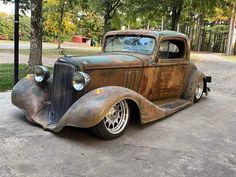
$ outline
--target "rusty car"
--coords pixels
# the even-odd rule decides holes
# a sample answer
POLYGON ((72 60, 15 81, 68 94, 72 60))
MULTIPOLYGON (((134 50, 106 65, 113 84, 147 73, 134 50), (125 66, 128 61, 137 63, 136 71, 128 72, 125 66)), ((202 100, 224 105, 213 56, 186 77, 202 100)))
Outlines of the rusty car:
POLYGON ((24 111, 28 120, 34 123, 41 125, 44 129, 56 132, 62 130, 66 126, 72 126, 82 128, 90 128, 99 137, 106 139, 113 139, 122 135, 127 128, 130 119, 138 119, 142 124, 151 122, 170 115, 199 101, 204 93, 207 95, 210 90, 206 84, 211 81, 211 77, 203 74, 190 60, 190 40, 186 35, 178 32, 170 31, 132 30, 109 31, 104 37, 100 55, 79 57, 73 56, 65 56, 60 58, 55 62, 53 75, 51 75, 47 67, 43 66, 36 66, 34 74, 28 75, 17 83, 12 91, 12 103, 24 111))

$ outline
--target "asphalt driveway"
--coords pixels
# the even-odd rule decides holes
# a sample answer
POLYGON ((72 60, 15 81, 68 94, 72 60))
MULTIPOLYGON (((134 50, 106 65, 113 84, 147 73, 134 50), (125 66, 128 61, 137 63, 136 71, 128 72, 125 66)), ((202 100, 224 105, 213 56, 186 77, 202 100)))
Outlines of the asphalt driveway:
POLYGON ((229 63, 226 61, 219 61, 204 55, 197 63, 200 68, 209 75, 213 75, 212 91, 208 97, 204 97, 200 103, 196 104, 169 117, 144 126, 141 126, 134 122, 131 122, 130 126, 124 136, 112 141, 107 141, 101 140, 93 136, 87 130, 68 127, 58 134, 45 131, 27 121, 22 111, 12 105, 10 101, 10 92, 0 93, 0 164, 0 176, 8 177, 16 176, 45 177, 54 176, 59 177, 64 176, 68 177, 73 176, 120 177, 134 177, 138 176, 149 177, 153 176, 190 177, 194 176, 205 177, 236 177, 236 110, 235 83, 227 83, 235 79, 236 63, 229 63), (231 70, 226 69, 219 70, 227 65, 231 70), (229 72, 231 72, 231 77, 228 76, 229 72))

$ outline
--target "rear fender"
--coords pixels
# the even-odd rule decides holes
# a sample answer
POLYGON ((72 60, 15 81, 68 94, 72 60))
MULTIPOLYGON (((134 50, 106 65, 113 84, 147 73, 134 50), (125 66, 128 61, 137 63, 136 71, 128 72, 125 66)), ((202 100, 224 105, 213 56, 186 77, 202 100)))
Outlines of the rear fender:
POLYGON ((109 86, 107 87, 102 87, 92 91, 84 95, 73 104, 60 120, 57 125, 54 131, 59 131, 65 126, 72 126, 84 128, 92 127, 96 125, 106 116, 113 105, 122 100, 132 100, 138 106, 140 113, 140 117, 142 124, 160 118, 164 117, 168 114, 164 110, 160 108, 136 92, 131 90, 127 88, 116 86, 109 86))
POLYGON ((200 71, 196 70, 194 70, 190 76, 187 86, 185 89, 185 90, 182 96, 184 100, 185 99, 188 100, 192 102, 193 102, 195 95, 195 91, 199 80, 203 80, 204 82, 204 92, 206 93, 207 91, 206 78, 205 74, 200 71))

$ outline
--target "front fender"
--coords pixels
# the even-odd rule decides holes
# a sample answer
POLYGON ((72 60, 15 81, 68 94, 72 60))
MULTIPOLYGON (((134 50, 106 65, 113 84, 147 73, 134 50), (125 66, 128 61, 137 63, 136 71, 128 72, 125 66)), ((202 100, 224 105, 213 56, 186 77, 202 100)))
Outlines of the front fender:
POLYGON ((47 103, 50 99, 52 81, 52 77, 48 79, 47 84, 45 84, 41 86, 36 83, 34 79, 34 75, 26 75, 28 76, 24 78, 19 81, 14 87, 12 91, 11 98, 13 104, 24 111, 28 120, 32 122, 35 122, 34 118, 36 117, 37 113, 47 106, 47 103))
POLYGON ((64 126, 73 126, 77 127, 86 128, 92 127, 98 124, 107 114, 113 105, 120 101, 125 99, 127 100, 131 100, 136 103, 140 111, 141 122, 144 123, 149 122, 155 119, 164 117, 168 114, 164 110, 152 103, 141 95, 136 92, 131 90, 127 88, 116 86, 110 86, 99 88, 88 93, 84 95, 73 104, 60 120, 57 125, 57 127, 53 130, 57 131, 61 130, 64 126))

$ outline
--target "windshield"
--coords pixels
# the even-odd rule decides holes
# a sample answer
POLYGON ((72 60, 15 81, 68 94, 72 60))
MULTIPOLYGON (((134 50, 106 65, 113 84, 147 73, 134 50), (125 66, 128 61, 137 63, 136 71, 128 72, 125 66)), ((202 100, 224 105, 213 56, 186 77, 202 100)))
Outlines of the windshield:
POLYGON ((152 54, 154 49, 155 43, 155 39, 151 37, 137 36, 109 36, 106 38, 105 47, 105 52, 135 52, 148 55, 152 54))

